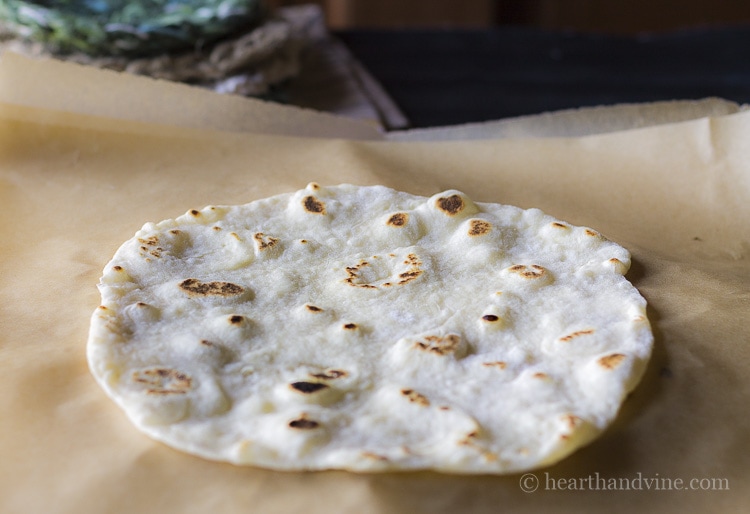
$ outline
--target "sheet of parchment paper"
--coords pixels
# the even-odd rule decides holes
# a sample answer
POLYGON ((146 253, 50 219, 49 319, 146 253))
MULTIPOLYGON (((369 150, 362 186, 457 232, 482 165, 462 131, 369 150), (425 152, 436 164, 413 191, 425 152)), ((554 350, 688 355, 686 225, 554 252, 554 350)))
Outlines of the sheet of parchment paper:
POLYGON ((229 95, 218 95, 204 89, 147 77, 114 72, 51 59, 36 59, 10 52, 0 55, 0 102, 16 105, 83 114, 107 118, 193 128, 280 135, 367 140, 426 141, 584 136, 684 121, 706 117, 733 114, 746 107, 718 98, 600 106, 549 112, 494 121, 453 126, 384 132, 373 124, 298 108, 229 95))
POLYGON ((381 132, 376 124, 301 108, 232 95, 220 95, 209 90, 184 84, 123 73, 47 58, 32 58, 11 52, 0 55, 0 102, 126 120, 208 129, 257 133, 314 137, 337 137, 351 139, 380 139, 381 132))
POLYGON ((225 133, 163 127, 4 105, 0 107, 0 364, 0 512, 74 513, 165 512, 391 513, 644 511, 649 512, 743 512, 750 506, 750 422, 748 418, 750 335, 747 320, 750 302, 750 112, 588 137, 432 143, 363 142, 225 133), (538 488, 528 476, 456 476, 433 473, 357 474, 343 472, 283 473, 207 461, 172 450, 141 435, 95 384, 86 367, 85 350, 89 319, 98 302, 97 280, 107 259, 145 222, 173 217, 198 206, 244 202, 300 188, 312 180, 324 183, 382 184, 425 196, 449 188, 462 189, 474 199, 540 208, 561 219, 593 227, 633 251, 634 264, 628 276, 647 298, 656 338, 654 354, 642 383, 626 402, 615 424, 598 440, 557 465, 532 473, 538 488))

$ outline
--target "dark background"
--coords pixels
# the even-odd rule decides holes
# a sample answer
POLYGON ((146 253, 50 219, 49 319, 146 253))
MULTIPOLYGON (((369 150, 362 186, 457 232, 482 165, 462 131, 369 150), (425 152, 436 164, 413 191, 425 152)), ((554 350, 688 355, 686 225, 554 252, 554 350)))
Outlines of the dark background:
POLYGON ((421 127, 482 121, 582 106, 677 99, 694 99, 716 96, 742 103, 750 102, 750 3, 742 0, 267 0, 272 7, 316 2, 323 8, 329 29, 342 40, 395 101, 414 127, 421 127))
POLYGON ((491 120, 560 109, 628 102, 643 102, 677 99, 696 99, 714 96, 742 103, 750 102, 750 27, 680 29, 673 32, 621 36, 517 27, 503 27, 490 29, 460 30, 356 30, 336 33, 383 86, 415 128, 491 120))

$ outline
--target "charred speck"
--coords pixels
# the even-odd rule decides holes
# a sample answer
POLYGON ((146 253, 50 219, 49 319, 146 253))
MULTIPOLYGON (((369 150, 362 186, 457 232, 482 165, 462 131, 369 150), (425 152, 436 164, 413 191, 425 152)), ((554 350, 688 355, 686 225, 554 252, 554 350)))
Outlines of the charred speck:
POLYGON ((316 421, 303 418, 293 420, 288 423, 288 427, 299 429, 316 429, 320 424, 316 421))
POLYGON ((309 382, 301 381, 299 382, 295 382, 289 385, 294 389, 305 394, 311 394, 328 387, 328 385, 322 383, 314 382, 309 382))
POLYGON ((396 213, 391 216, 387 222, 388 225, 399 227, 406 225, 408 218, 408 214, 404 213, 396 213))
POLYGON ((459 195, 453 195, 446 198, 439 198, 437 201, 438 207, 447 214, 451 216, 456 214, 463 210, 464 206, 464 203, 462 199, 459 195))
POLYGON ((319 214, 325 214, 325 205, 320 201, 313 196, 306 196, 303 201, 304 208, 309 212, 319 214))
POLYGON ((486 234, 490 232, 492 227, 490 223, 483 220, 476 219, 471 221, 468 236, 478 236, 486 234))
POLYGON ((332 369, 334 370, 329 370, 324 372, 318 373, 311 373, 310 375, 315 378, 326 380, 330 380, 342 377, 347 375, 347 371, 332 369))
POLYGON ((241 286, 227 282, 213 282, 205 283, 197 279, 191 278, 183 280, 178 286, 188 294, 200 296, 232 296, 241 294, 245 291, 241 286))

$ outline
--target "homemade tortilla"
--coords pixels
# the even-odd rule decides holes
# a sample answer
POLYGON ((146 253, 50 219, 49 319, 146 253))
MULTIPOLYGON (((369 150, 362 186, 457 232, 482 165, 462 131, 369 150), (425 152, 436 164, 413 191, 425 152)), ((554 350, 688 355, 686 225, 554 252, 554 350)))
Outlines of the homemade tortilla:
POLYGON ((631 263, 628 251, 589 228, 573 226, 533 209, 473 202, 460 191, 448 191, 425 198, 382 187, 312 185, 300 191, 236 206, 210 206, 161 223, 148 223, 117 251, 100 281, 102 303, 93 315, 87 353, 93 375, 139 429, 168 445, 206 458, 284 470, 342 469, 369 471, 430 469, 458 473, 511 473, 553 464, 594 438, 612 422, 624 398, 640 379, 654 343, 643 298, 624 277, 631 263))

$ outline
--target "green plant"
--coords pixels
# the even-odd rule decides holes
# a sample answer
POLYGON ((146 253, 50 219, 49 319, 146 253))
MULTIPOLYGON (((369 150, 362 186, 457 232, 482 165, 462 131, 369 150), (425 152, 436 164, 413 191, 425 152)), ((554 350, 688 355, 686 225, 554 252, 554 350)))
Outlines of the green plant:
POLYGON ((141 56, 189 49, 220 39, 256 23, 261 16, 261 0, 41 0, 37 1, 3 0, 0 4, 0 20, 20 37, 43 43, 51 51, 62 54, 78 52, 99 56, 104 55, 141 56))

